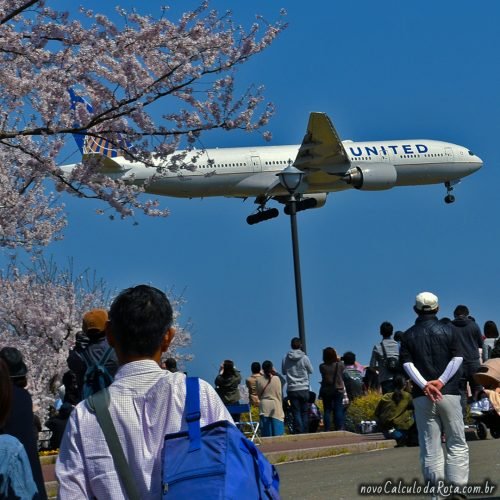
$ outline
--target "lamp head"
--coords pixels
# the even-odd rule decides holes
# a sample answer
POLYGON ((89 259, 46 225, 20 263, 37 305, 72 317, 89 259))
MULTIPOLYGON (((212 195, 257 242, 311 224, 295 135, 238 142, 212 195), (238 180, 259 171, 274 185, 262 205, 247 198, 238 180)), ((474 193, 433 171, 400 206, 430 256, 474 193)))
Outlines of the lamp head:
POLYGON ((292 196, 296 192, 298 188, 301 183, 304 176, 304 172, 293 166, 290 161, 288 166, 280 172, 276 174, 279 178, 281 184, 292 196))

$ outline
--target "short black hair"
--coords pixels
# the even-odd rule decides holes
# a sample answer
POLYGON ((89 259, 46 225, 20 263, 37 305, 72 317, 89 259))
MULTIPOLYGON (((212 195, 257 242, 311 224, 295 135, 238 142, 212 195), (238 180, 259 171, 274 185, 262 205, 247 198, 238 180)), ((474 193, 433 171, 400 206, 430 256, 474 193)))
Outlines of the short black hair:
POLYGON ((393 326, 390 322, 384 321, 380 326, 380 333, 384 338, 388 338, 392 335, 393 331, 393 326))
POLYGON ((350 351, 346 351, 342 357, 342 359, 345 365, 354 365, 356 361, 356 357, 354 353, 350 351))
POLYGON ((403 331, 396 331, 394 334, 394 335, 393 339, 398 342, 401 342, 402 338, 402 337, 404 333, 403 331))
POLYGON ((172 372, 176 372, 177 370, 177 362, 175 358, 169 357, 164 361, 165 367, 168 371, 172 372))
POLYGON ((291 339, 291 348, 294 349, 299 349, 302 347, 302 343, 300 339, 301 338, 295 337, 291 339))
POLYGON ((173 312, 170 302, 163 292, 153 287, 146 285, 140 285, 123 290, 114 300, 109 310, 109 319, 114 337, 121 351, 127 355, 152 356, 158 349, 166 332, 173 322, 173 312))
POLYGON ((457 305, 454 311, 454 317, 456 318, 460 316, 465 316, 465 317, 469 316, 469 310, 467 306, 463 305, 457 305))
POLYGON ((258 362, 252 362, 251 366, 251 370, 252 374, 255 374, 260 373, 261 369, 261 364, 258 362))
POLYGON ((498 329, 494 321, 490 320, 489 320, 485 322, 484 327, 484 334, 486 338, 498 338, 499 334, 498 329))

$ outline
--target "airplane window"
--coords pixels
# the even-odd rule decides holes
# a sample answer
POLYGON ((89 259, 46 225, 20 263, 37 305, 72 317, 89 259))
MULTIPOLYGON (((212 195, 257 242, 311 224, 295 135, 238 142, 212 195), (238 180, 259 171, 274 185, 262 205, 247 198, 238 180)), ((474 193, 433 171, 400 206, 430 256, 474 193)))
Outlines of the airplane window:
POLYGON ((473 152, 469 150, 469 152, 468 150, 469 155, 474 156, 474 153, 473 152))

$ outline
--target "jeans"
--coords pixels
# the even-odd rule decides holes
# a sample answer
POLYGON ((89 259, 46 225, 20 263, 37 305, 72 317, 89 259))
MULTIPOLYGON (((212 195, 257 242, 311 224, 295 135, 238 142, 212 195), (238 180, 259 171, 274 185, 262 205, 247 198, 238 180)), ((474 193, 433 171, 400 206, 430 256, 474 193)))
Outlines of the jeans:
POLYGON ((460 485, 466 485, 469 477, 469 455, 468 446, 466 442, 459 395, 443 395, 443 399, 435 403, 431 402, 426 396, 417 397, 413 401, 418 432, 420 451, 420 460, 425 483, 428 481, 432 484, 436 484, 440 481, 444 481, 449 484, 460 485), (446 443, 444 448, 441 442, 441 435, 443 431, 446 436, 446 443))
POLYGON ((343 430, 345 426, 345 411, 343 403, 343 391, 336 391, 332 394, 323 394, 322 399, 323 399, 324 419, 324 430, 328 432, 331 428, 331 413, 333 410, 335 430, 343 430))
POLYGON ((290 402, 293 416, 294 433, 296 434, 308 432, 309 424, 308 410, 309 390, 301 390, 297 391, 288 391, 288 398, 290 402))
POLYGON ((266 417, 262 415, 260 417, 260 422, 261 436, 264 437, 276 436, 280 436, 284 434, 284 422, 275 418, 271 417, 266 417))

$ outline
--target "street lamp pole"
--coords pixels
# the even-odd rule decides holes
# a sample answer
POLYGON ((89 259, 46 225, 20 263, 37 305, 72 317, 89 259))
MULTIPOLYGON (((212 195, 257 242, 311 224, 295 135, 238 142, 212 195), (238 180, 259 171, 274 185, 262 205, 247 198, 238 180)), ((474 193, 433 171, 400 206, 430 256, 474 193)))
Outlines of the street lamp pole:
POLYGON ((295 285, 298 325, 299 335, 302 345, 302 350, 307 353, 304 315, 301 277, 299 247, 298 236, 297 219, 296 214, 297 210, 297 199, 295 195, 303 177, 304 173, 291 165, 291 161, 289 161, 289 166, 278 174, 282 186, 286 188, 290 195, 287 205, 290 218, 293 256, 295 285))

